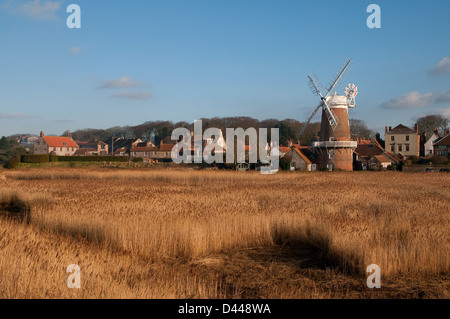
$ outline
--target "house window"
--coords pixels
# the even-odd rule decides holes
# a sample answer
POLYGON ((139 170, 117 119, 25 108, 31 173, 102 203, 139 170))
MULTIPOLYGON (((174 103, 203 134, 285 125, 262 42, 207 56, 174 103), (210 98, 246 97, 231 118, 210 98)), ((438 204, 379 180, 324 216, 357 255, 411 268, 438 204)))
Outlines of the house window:
POLYGON ((330 137, 329 140, 331 142, 335 141, 334 140, 334 137, 330 137))
POLYGON ((408 143, 406 146, 405 144, 405 151, 408 152, 410 151, 410 147, 408 143))
POLYGON ((395 140, 394 136, 391 136, 391 141, 394 141, 395 140))
POLYGON ((165 156, 168 156, 168 152, 165 152, 165 156))
POLYGON ((395 152, 395 145, 391 145, 391 152, 395 152))
POLYGON ((333 159, 334 157, 334 150, 330 150, 329 153, 329 159, 333 159))
POLYGON ((401 152, 402 152, 402 145, 398 145, 398 151, 401 152))
POLYGON ((408 134, 406 137, 406 141, 409 141, 410 140, 410 136, 408 134))
POLYGON ((156 152, 153 152, 153 155, 156 156, 156 152))

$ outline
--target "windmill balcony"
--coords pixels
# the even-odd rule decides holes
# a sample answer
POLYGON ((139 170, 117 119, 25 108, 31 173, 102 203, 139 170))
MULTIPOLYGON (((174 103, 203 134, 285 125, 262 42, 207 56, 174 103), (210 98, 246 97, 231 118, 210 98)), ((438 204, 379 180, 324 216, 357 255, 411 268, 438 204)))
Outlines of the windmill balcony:
POLYGON ((319 141, 317 142, 312 142, 312 147, 317 148, 356 148, 357 146, 357 141, 319 141))

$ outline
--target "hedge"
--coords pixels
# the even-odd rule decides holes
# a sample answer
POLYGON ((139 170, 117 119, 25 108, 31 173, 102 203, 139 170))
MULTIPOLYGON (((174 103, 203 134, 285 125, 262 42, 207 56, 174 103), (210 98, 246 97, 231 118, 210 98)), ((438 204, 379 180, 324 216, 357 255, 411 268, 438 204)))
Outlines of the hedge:
POLYGON ((42 155, 22 155, 21 158, 21 162, 24 163, 48 163, 49 161, 49 156, 48 154, 44 154, 42 155))
POLYGON ((119 157, 107 156, 57 156, 57 161, 60 162, 127 162, 129 161, 128 157, 118 156, 119 157))

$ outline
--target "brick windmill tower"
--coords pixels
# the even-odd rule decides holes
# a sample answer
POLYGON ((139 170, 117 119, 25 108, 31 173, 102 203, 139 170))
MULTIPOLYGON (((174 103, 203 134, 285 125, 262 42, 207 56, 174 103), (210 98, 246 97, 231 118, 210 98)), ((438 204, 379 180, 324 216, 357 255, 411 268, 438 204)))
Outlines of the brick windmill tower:
POLYGON ((353 151, 357 146, 357 142, 350 139, 350 130, 348 113, 348 109, 356 107, 355 102, 355 98, 358 92, 357 87, 352 84, 348 85, 344 96, 337 95, 337 93, 332 94, 332 92, 337 86, 352 62, 349 58, 328 87, 326 95, 321 94, 322 88, 315 74, 308 75, 308 82, 312 92, 320 97, 321 101, 312 114, 300 133, 300 137, 308 125, 319 109, 322 109, 322 114, 320 136, 319 141, 312 142, 312 146, 317 152, 319 169, 338 170, 353 171, 353 151))

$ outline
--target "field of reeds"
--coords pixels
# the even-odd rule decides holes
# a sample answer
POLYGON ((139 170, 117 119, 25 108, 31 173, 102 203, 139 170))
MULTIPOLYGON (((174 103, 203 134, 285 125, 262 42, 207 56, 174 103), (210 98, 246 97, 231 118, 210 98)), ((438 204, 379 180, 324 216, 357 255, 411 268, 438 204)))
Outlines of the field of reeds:
POLYGON ((179 170, 121 169, 43 168, 0 171, 0 298, 344 298, 449 298, 450 271, 450 176, 444 173, 352 172, 279 173, 269 176, 251 172, 179 170), (380 265, 382 289, 369 289, 366 284, 366 267, 371 264, 380 265), (66 267, 75 263, 81 267, 81 289, 68 289, 66 267))

